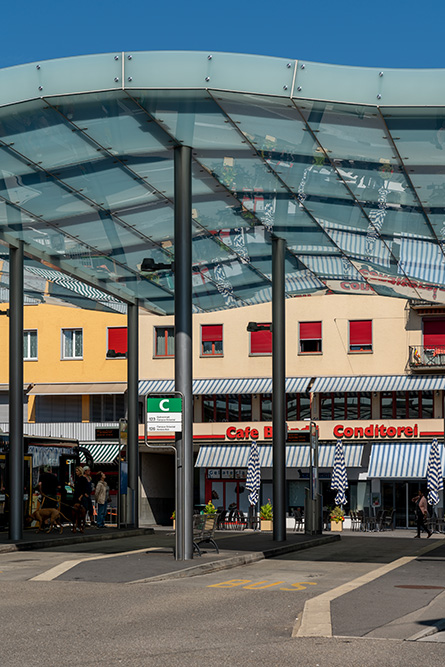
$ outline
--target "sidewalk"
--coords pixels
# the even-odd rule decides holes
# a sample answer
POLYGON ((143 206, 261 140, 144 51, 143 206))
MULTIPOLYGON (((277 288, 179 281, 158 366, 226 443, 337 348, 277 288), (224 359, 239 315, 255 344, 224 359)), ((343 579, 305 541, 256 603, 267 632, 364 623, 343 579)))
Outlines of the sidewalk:
POLYGON ((138 552, 145 552, 149 557, 149 569, 145 566, 139 577, 134 571, 127 578, 121 570, 119 557, 112 558, 116 568, 116 575, 120 581, 131 580, 149 581, 190 576, 230 568, 268 558, 340 540, 339 534, 309 535, 302 533, 288 533, 284 542, 274 542, 270 532, 238 531, 217 531, 214 536, 219 548, 219 555, 211 545, 202 545, 202 556, 198 556, 195 552, 192 560, 180 561, 174 559, 175 535, 170 528, 160 527, 147 527, 138 529, 118 530, 115 526, 101 530, 87 528, 84 534, 73 535, 66 530, 62 535, 58 533, 44 534, 30 530, 24 531, 23 539, 15 543, 9 540, 7 533, 0 533, 0 554, 10 552, 48 549, 66 552, 70 554, 82 554, 82 558, 97 559, 107 556, 123 556, 138 552))

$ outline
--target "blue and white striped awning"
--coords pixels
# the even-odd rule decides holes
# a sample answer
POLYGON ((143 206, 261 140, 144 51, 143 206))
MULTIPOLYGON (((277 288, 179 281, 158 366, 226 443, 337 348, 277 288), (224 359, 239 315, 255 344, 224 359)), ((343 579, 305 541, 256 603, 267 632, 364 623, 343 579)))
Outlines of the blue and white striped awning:
POLYGON ((440 245, 429 240, 402 237, 400 245, 400 256, 398 270, 399 273, 405 273, 410 276, 425 282, 441 285, 445 285, 445 265, 444 256, 440 245))
POLYGON ((332 377, 317 377, 310 390, 314 393, 337 392, 408 391, 433 390, 445 390, 445 375, 439 376, 419 376, 398 375, 394 376, 354 376, 332 377))
MULTIPOLYGON (((390 443, 381 444, 373 444, 370 459, 368 473, 368 478, 426 478, 426 472, 431 443, 411 443, 389 444, 390 443)), ((439 443, 442 465, 442 474, 445 474, 445 457, 443 444, 439 443)))
MULTIPOLYGON (((249 446, 230 445, 220 446, 204 446, 200 447, 195 467, 247 467, 250 450, 249 446)), ((286 446, 286 467, 306 468, 310 467, 310 448, 306 445, 294 446, 286 446)), ((363 448, 363 445, 344 445, 346 467, 360 467, 363 448)), ((334 466, 335 445, 319 445, 319 468, 329 468, 334 466)), ((258 447, 261 468, 273 467, 273 448, 270 444, 258 447)))
MULTIPOLYGON (((93 458, 95 464, 113 463, 119 455, 119 444, 115 443, 111 444, 100 443, 102 444, 82 444, 81 446, 89 451, 93 458)), ((80 451, 80 459, 81 463, 85 463, 85 455, 80 451)))
MULTIPOLYGON (((221 394, 241 394, 272 393, 272 378, 254 378, 232 379, 228 379, 197 379, 193 380, 193 394, 198 395, 221 394)), ((169 393, 174 391, 174 380, 141 380, 139 383, 139 394, 141 396, 153 393, 169 393)), ((286 380, 286 393, 304 393, 310 381, 309 377, 288 377, 286 380)))

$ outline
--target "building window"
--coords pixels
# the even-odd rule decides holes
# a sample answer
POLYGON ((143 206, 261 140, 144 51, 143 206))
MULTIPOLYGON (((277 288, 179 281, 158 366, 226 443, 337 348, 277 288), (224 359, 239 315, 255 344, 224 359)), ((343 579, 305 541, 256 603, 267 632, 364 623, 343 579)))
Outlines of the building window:
POLYGON ((372 320, 354 320, 349 322, 349 352, 372 352, 372 320))
POLYGON ((202 397, 202 422, 229 422, 252 421, 252 396, 249 394, 230 394, 228 395, 207 395, 202 397))
POLYGON ((332 393, 320 394, 320 420, 362 420, 371 419, 371 392, 348 393, 336 392, 330 392, 332 393))
POLYGON ((106 354, 107 358, 125 358, 127 354, 128 346, 127 327, 108 327, 107 332, 107 352, 106 354))
POLYGON ((402 392, 404 391, 394 391, 390 392, 381 392, 381 419, 423 419, 434 418, 434 400, 432 391, 402 392))
POLYGON ((322 353, 322 322, 299 322, 299 354, 318 354, 322 353))
POLYGON ((174 327, 155 327, 155 357, 174 357, 174 327))
POLYGON ((83 356, 83 331, 80 329, 62 329, 62 359, 81 359, 83 356))
POLYGON ((36 396, 35 403, 35 415, 36 423, 59 423, 82 422, 82 397, 78 395, 51 395, 49 396, 36 396))
MULTIPOLYGON (((286 420, 291 421, 298 421, 308 419, 310 419, 310 398, 309 394, 290 393, 286 395, 286 420)), ((271 394, 261 394, 260 411, 260 421, 272 421, 272 399, 271 394)))
POLYGON ((37 330, 29 330, 24 332, 24 352, 23 356, 24 360, 37 360, 37 330))
POLYGON ((223 325, 201 325, 201 352, 202 356, 223 356, 223 325))
POLYGON ((116 422, 125 417, 125 399, 123 394, 108 394, 101 395, 90 395, 90 422, 116 422))
MULTIPOLYGON (((262 331, 250 332, 250 355, 272 355, 272 332, 269 330, 264 330, 262 331)), ((258 323, 259 325, 264 326, 270 326, 270 323, 258 323)))
POLYGON ((440 348, 445 350, 445 318, 438 318, 434 320, 423 319, 423 344, 425 348, 433 349, 440 348))

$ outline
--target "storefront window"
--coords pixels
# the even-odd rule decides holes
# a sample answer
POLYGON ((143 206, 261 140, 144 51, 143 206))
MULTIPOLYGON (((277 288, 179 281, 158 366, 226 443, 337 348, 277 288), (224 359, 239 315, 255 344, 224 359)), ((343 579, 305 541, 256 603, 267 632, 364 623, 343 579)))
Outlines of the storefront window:
POLYGON ((272 401, 271 394, 262 394, 261 399, 261 421, 272 421, 272 401))
POLYGON ((434 418, 434 400, 432 391, 422 391, 421 394, 421 418, 426 419, 430 419, 434 418))
POLYGON ((229 395, 219 395, 203 396, 202 403, 202 422, 228 422, 251 421, 252 417, 252 399, 251 395, 242 395, 233 394, 229 395))
POLYGON ((320 420, 332 420, 332 398, 331 394, 321 394, 320 399, 320 420))
POLYGON ((381 416, 380 414, 381 419, 393 419, 393 392, 382 392, 381 395, 381 416))

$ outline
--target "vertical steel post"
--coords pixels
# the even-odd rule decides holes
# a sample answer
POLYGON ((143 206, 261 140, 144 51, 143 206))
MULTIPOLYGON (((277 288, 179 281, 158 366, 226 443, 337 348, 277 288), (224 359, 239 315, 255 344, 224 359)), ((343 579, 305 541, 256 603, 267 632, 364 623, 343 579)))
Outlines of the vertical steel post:
POLYGON ((192 198, 191 175, 191 147, 178 145, 175 149, 174 163, 175 261, 175 389, 183 395, 183 431, 175 436, 178 472, 177 478, 176 553, 176 560, 188 560, 193 558, 193 407, 192 384, 192 241, 191 214, 192 198))
POLYGON ((273 355, 272 384, 273 391, 272 398, 273 454, 273 540, 278 541, 286 541, 286 466, 285 455, 286 433, 285 404, 285 276, 284 260, 285 256, 285 240, 274 237, 272 241, 272 351, 273 355))
POLYGON ((23 242, 19 242, 17 249, 11 246, 9 251, 10 265, 10 300, 9 309, 10 313, 9 328, 9 452, 10 501, 9 536, 11 540, 18 540, 23 538, 23 506, 24 484, 24 450, 23 427, 23 256, 23 242))
POLYGON ((128 304, 127 311, 128 345, 127 350, 127 411, 128 423, 127 446, 128 478, 127 501, 129 505, 127 509, 127 524, 137 528, 139 524, 139 447, 138 424, 138 383, 139 379, 138 368, 138 348, 139 340, 138 303, 134 304, 128 304))

